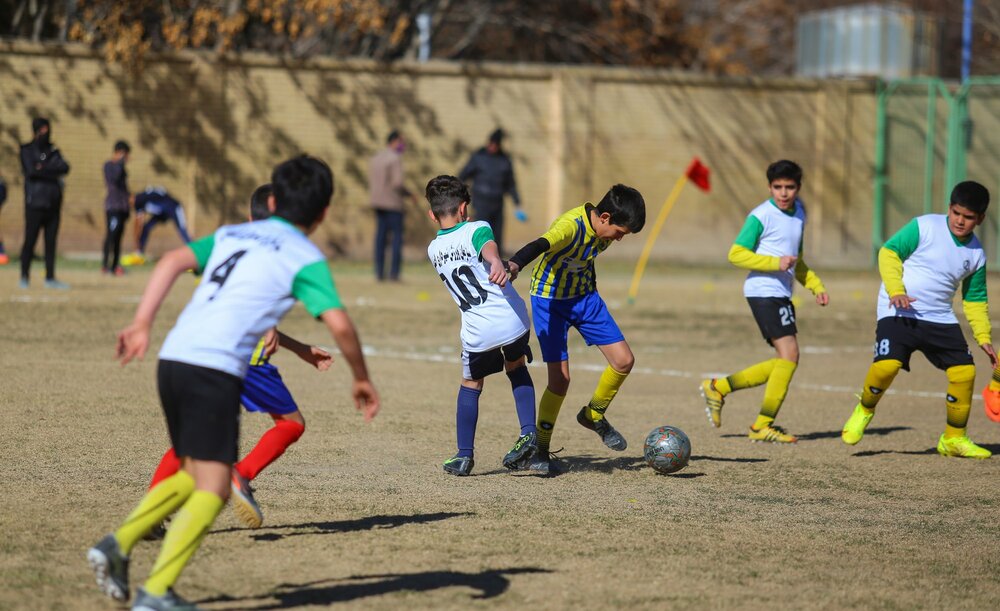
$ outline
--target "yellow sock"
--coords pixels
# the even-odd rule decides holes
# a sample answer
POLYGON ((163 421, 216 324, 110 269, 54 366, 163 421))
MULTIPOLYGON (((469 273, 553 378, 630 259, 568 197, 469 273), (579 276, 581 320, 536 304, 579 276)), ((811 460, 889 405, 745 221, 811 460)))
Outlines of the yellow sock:
POLYGON ((129 555, 135 544, 155 526, 160 523, 185 502, 194 490, 194 480, 188 473, 182 470, 162 481, 147 493, 114 534, 123 554, 129 555))
POLYGON ((992 374, 992 378, 989 384, 989 390, 996 392, 1000 391, 1000 366, 999 368, 994 369, 992 374))
POLYGON ((725 378, 720 378, 715 380, 715 388, 725 396, 733 391, 757 386, 767 382, 771 374, 775 364, 780 359, 768 359, 768 360, 755 364, 739 372, 733 374, 725 378))
POLYGON ((592 421, 597 421, 603 419, 606 410, 616 395, 622 384, 628 376, 628 373, 622 373, 615 370, 609 364, 602 374, 591 400, 590 400, 586 414, 592 421))
POLYGON ((945 432, 945 437, 956 437, 965 436, 971 405, 975 374, 975 367, 971 365, 952 366, 946 370, 948 381, 948 388, 946 397, 947 413, 947 422, 945 432))
POLYGON ((556 394, 546 388, 539 402, 538 409, 538 418, 537 433, 538 447, 540 451, 548 451, 550 444, 553 429, 562 404, 565 397, 556 394))
POLYGON ((873 411, 881 398, 888 389, 902 366, 901 361, 890 359, 875 362, 871 365, 865 379, 860 402, 863 408, 873 411))
POLYGON ((759 429, 763 420, 767 420, 766 424, 773 422, 786 396, 792 378, 797 367, 797 363, 782 359, 774 359, 774 365, 767 382, 760 412, 755 427, 759 429))
POLYGON ((201 490, 195 490, 170 524, 160 552, 148 579, 143 586, 146 591, 153 596, 162 596, 177 580, 182 570, 196 550, 226 501, 213 493, 201 490))

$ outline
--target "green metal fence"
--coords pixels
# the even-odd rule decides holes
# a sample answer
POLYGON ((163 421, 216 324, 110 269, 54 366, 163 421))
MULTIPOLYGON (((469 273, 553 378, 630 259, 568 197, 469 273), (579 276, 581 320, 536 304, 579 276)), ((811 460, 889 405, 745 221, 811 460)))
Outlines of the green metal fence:
POLYGON ((978 234, 996 263, 1000 263, 1000 123, 1000 77, 974 77, 962 85, 949 85, 937 78, 919 78, 880 83, 878 90, 876 129, 874 216, 872 226, 872 261, 885 240, 915 215, 946 211, 951 188, 958 182, 968 179, 980 181, 990 190, 994 204, 978 234))

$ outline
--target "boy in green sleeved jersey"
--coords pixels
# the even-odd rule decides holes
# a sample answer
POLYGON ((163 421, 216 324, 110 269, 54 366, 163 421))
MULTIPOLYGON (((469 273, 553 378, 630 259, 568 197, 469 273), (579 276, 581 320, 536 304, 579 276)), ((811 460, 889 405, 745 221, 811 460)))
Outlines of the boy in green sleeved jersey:
POLYGON ((702 380, 700 390, 706 402, 706 412, 713 427, 721 427, 721 412, 726 395, 734 391, 767 383, 760 411, 748 434, 750 441, 793 443, 798 439, 773 423, 786 395, 799 358, 794 306, 791 300, 793 284, 796 280, 813 293, 818 305, 827 306, 829 297, 820 279, 806 264, 801 255, 806 214, 802 201, 798 198, 803 174, 800 165, 787 160, 780 160, 770 165, 766 171, 771 197, 752 210, 730 250, 728 258, 735 266, 750 270, 744 285, 744 294, 764 339, 776 350, 776 357, 756 364, 724 378, 702 380))
POLYGON ((952 307, 953 297, 961 286, 964 313, 970 324, 976 341, 997 368, 997 354, 992 346, 986 286, 986 255, 973 230, 984 221, 989 202, 989 191, 976 181, 965 181, 953 187, 948 214, 930 214, 914 218, 886 242, 879 252, 879 271, 883 282, 879 292, 874 361, 867 374, 859 401, 843 428, 842 441, 853 446, 861 440, 878 403, 901 368, 909 371, 909 358, 914 351, 920 350, 935 367, 945 371, 948 381, 946 400, 947 416, 945 430, 937 443, 937 451, 944 456, 986 459, 992 452, 973 443, 966 434, 975 377, 974 361, 952 307))

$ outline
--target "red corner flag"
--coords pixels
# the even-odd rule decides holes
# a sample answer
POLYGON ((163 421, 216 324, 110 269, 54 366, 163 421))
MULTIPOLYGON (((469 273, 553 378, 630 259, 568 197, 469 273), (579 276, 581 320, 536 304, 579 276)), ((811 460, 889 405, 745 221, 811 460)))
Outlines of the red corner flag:
POLYGON ((685 174, 697 187, 706 192, 710 192, 710 184, 709 177, 710 171, 708 167, 703 164, 696 156, 691 162, 687 168, 685 174))

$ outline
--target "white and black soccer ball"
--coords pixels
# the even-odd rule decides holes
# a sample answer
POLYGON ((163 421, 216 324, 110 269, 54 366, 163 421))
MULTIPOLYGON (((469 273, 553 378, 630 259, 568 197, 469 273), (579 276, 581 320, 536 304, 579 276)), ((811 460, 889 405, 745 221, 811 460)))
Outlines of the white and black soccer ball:
POLYGON ((691 450, 690 440, 684 432, 678 428, 664 425, 652 430, 646 437, 643 450, 644 459, 648 465, 656 471, 663 474, 669 474, 677 472, 687 466, 690 458, 691 450))

